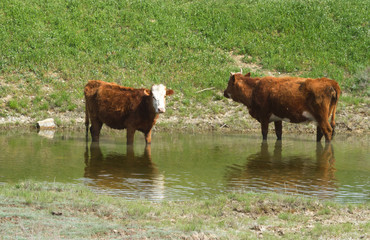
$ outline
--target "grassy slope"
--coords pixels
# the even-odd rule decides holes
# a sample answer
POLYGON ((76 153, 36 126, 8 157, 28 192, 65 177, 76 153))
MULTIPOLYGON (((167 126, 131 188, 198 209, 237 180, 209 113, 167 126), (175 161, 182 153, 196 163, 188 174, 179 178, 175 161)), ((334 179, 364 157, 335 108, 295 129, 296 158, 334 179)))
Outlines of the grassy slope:
POLYGON ((279 237, 290 239, 367 239, 370 235, 370 208, 368 203, 354 205, 320 201, 293 196, 285 196, 274 194, 258 194, 254 193, 240 194, 224 194, 208 200, 168 201, 157 202, 141 201, 129 201, 119 198, 94 194, 83 186, 67 184, 34 182, 27 181, 14 184, 0 185, 0 231, 4 239, 26 239, 30 238, 45 239, 191 239, 259 239, 263 237, 267 239, 275 239, 279 237))
MULTIPOLYGON (((84 112, 82 88, 88 79, 100 79, 134 87, 145 86, 160 82, 174 89, 178 94, 173 97, 170 106, 177 105, 177 112, 169 111, 169 115, 186 115, 195 110, 194 103, 202 103, 206 106, 209 101, 224 101, 221 94, 227 82, 229 72, 239 69, 230 56, 230 52, 244 56, 243 62, 256 63, 267 69, 297 75, 315 77, 326 76, 337 80, 347 92, 355 91, 356 95, 368 95, 369 65, 369 22, 367 0, 350 1, 342 0, 288 0, 208 1, 118 1, 68 0, 37 1, 7 0, 0 2, 0 99, 0 118, 20 114, 36 118, 47 117, 47 111, 64 112, 84 112), (209 87, 215 87, 212 91, 196 92, 209 87)), ((347 101, 357 101, 351 98, 347 101)), ((218 114, 219 109, 213 111, 218 114)))

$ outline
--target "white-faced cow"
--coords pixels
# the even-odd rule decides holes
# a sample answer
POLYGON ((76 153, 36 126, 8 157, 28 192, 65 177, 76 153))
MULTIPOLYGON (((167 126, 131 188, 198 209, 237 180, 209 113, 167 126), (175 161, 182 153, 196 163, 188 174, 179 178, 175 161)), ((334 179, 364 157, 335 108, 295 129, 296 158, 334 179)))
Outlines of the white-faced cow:
POLYGON ((121 86, 114 83, 109 83, 97 80, 92 80, 87 83, 84 89, 86 108, 86 117, 85 121, 86 129, 86 139, 88 139, 88 135, 89 119, 91 122, 90 130, 93 142, 99 141, 100 132, 103 124, 115 129, 127 129, 127 145, 133 144, 135 131, 137 130, 143 132, 145 136, 146 144, 151 144, 151 131, 160 113, 165 113, 165 97, 174 93, 171 89, 166 90, 165 85, 153 85, 151 89, 137 89, 121 86))
POLYGON ((245 75, 241 73, 231 73, 227 88, 224 92, 224 96, 247 106, 250 115, 261 123, 263 139, 267 140, 268 126, 270 122, 274 122, 277 139, 281 141, 282 135, 282 121, 297 123, 312 121, 316 122, 317 126, 317 141, 320 141, 324 134, 326 142, 331 141, 334 132, 335 124, 335 115, 337 103, 341 92, 339 85, 336 81, 326 78, 310 79, 312 78, 284 77, 261 77, 251 77, 249 73, 245 75), (331 119, 329 125, 329 118, 331 114, 331 119))

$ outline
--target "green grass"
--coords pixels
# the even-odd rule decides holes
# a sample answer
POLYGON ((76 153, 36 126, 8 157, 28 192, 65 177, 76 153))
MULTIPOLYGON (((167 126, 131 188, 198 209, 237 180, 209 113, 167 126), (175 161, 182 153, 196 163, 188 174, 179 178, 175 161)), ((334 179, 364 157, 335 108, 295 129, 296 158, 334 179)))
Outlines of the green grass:
POLYGON ((211 199, 198 199, 182 201, 166 201, 154 202, 143 200, 133 200, 129 201, 122 198, 96 194, 82 185, 25 181, 16 183, 0 185, 0 230, 4 239, 26 239, 30 238, 45 239, 126 239, 149 238, 158 239, 202 238, 223 239, 257 239, 263 237, 269 239, 274 239, 280 236, 290 239, 309 239, 313 238, 332 239, 353 239, 368 238, 370 234, 369 221, 370 209, 369 204, 342 204, 330 202, 324 202, 313 199, 285 195, 248 193, 244 194, 235 193, 221 194, 211 199))
MULTIPOLYGON (((240 70, 230 56, 230 52, 245 56, 242 61, 256 63, 266 69, 308 77, 319 77, 326 76, 337 80, 345 91, 369 97, 369 22, 367 0, 348 1, 344 0, 265 0, 227 1, 223 0, 205 1, 118 1, 68 0, 35 1, 5 0, 0 2, 0 66, 1 80, 0 99, 9 96, 26 96, 30 99, 6 104, 9 113, 16 112, 31 115, 51 110, 59 112, 72 111, 83 111, 83 87, 89 79, 99 79, 134 87, 148 87, 154 83, 164 83, 183 96, 178 102, 187 116, 195 108, 187 106, 197 102, 205 105, 210 101, 218 100, 227 82, 229 72, 240 70), (211 87, 215 89, 201 93, 195 92, 211 87), (23 111, 18 109, 27 107, 33 110, 23 111)), ((212 109, 215 114, 223 113, 220 109, 212 109)))

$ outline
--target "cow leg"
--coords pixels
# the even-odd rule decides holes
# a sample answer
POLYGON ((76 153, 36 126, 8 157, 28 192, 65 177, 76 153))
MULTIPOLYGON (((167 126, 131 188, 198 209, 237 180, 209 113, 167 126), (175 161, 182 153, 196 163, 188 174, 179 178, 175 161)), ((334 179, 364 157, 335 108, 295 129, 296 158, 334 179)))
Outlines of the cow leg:
POLYGON ((332 119, 330 123, 330 125, 332 129, 331 139, 333 139, 333 138, 335 134, 335 127, 336 125, 334 120, 332 119))
POLYGON ((92 137, 92 141, 94 142, 98 142, 99 141, 99 137, 100 133, 103 123, 97 120, 92 120, 91 123, 90 132, 92 137))
POLYGON ((132 145, 134 141, 134 135, 136 130, 133 128, 129 127, 128 129, 127 127, 127 145, 132 145))
POLYGON ((89 123, 87 122, 85 122, 86 132, 86 137, 85 135, 86 139, 86 142, 88 142, 88 137, 89 127, 89 123))
POLYGON ((147 145, 150 144, 151 144, 151 131, 153 130, 149 130, 149 132, 145 133, 145 140, 147 145))
POLYGON ((323 133, 320 127, 321 126, 317 126, 317 142, 320 142, 323 136, 323 133))
MULTIPOLYGON (((323 120, 323 122, 322 120, 320 124, 319 122, 319 126, 321 130, 323 135, 325 136, 325 140, 327 143, 331 141, 332 133, 332 129, 328 121, 323 120)), ((320 139, 321 141, 321 138, 320 139)))
POLYGON ((330 124, 329 123, 329 109, 324 106, 318 105, 317 109, 320 109, 314 116, 317 122, 317 141, 320 141, 323 135, 324 137, 325 135, 325 140, 327 143, 331 141, 332 137, 333 130, 330 124))
POLYGON ((332 130, 332 134, 331 138, 332 140, 335 134, 335 123, 333 126, 331 123, 332 130))
POLYGON ((268 127, 269 123, 268 121, 261 121, 261 125, 263 140, 267 140, 268 131, 268 127))
POLYGON ((277 136, 277 140, 282 140, 282 121, 276 121, 274 122, 276 135, 277 136))
POLYGON ((89 123, 89 119, 88 108, 88 104, 87 104, 88 102, 86 98, 86 95, 85 97, 85 119, 86 135, 86 142, 88 142, 88 137, 89 123))

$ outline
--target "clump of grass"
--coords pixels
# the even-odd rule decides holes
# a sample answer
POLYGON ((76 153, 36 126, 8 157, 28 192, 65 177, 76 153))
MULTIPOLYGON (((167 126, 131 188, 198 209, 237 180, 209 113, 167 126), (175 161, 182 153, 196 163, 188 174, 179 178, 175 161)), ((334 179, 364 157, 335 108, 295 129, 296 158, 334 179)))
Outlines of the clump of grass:
POLYGON ((9 108, 13 110, 19 110, 20 108, 20 106, 17 100, 10 100, 8 103, 9 108))

